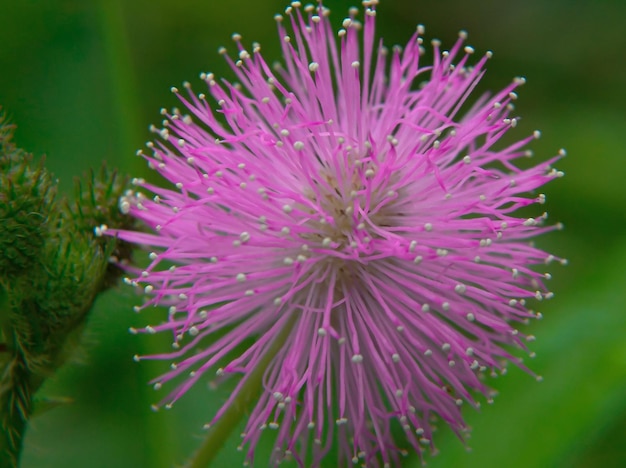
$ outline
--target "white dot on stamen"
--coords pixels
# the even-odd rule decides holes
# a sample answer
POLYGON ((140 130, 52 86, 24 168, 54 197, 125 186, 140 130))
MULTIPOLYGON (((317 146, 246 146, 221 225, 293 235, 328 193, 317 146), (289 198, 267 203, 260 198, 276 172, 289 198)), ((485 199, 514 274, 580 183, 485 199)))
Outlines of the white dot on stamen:
POLYGON ((423 258, 423 257, 418 255, 418 256, 415 257, 413 261, 416 264, 418 264, 422 262, 423 258))
POLYGON ((195 326, 193 326, 189 328, 188 332, 190 336, 197 336, 199 332, 199 329, 195 326))
POLYGON ((309 70, 312 72, 314 72, 318 70, 319 66, 320 65, 316 62, 311 62, 309 65, 309 70))
POLYGON ((302 150, 304 147, 304 143, 300 141, 296 141, 293 145, 294 149, 298 150, 302 150))
POLYGON ((128 214, 130 211, 130 203, 126 200, 121 200, 119 204, 120 212, 121 210, 122 214, 128 214))
POLYGON ((392 355, 392 361, 396 363, 400 361, 400 357, 399 354, 396 353, 392 355))
POLYGON ((475 321, 475 315, 472 313, 468 313, 466 316, 467 320, 471 322, 475 321))
POLYGON ((448 343, 444 343, 441 348, 445 352, 447 352, 451 349, 451 345, 448 343))
POLYGON ((424 312, 429 312, 430 310, 430 305, 428 304, 423 304, 421 310, 424 312))
POLYGON ((532 218, 529 218, 523 222, 523 225, 526 226, 533 226, 537 224, 536 220, 532 218))
POLYGON ((455 287, 455 291, 460 294, 462 294, 466 292, 466 286, 462 284, 457 284, 455 287))
POLYGON ((237 273, 236 280, 239 282, 245 282, 246 280, 247 279, 245 274, 241 273, 239 273, 238 275, 237 273))
POLYGON ((361 363, 363 360, 363 356, 359 354, 354 354, 351 359, 353 363, 361 363))
POLYGON ((286 213, 291 213, 293 210, 292 206, 287 204, 285 204, 284 206, 283 204, 282 210, 286 213))

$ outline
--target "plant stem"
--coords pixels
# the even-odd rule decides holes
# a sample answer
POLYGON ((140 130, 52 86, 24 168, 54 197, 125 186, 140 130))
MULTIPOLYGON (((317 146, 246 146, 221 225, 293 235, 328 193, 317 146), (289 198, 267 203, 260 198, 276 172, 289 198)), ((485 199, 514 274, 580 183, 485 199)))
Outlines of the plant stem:
POLYGON ((21 356, 16 356, 5 365, 0 382, 0 410, 2 429, 0 433, 0 467, 17 467, 21 451, 23 438, 27 423, 32 407, 32 395, 29 383, 28 372, 21 356))
POLYGON ((105 59, 109 73, 108 79, 110 83, 114 116, 117 124, 118 150, 120 154, 133 154, 138 144, 142 142, 143 128, 141 124, 140 108, 137 97, 138 95, 132 57, 124 15, 123 1, 118 0, 100 0, 99 13, 103 38, 105 59))
MULTIPOLYGON (((122 0, 99 0, 99 15, 104 47, 104 53, 109 74, 108 78, 112 96, 112 104, 117 131, 118 150, 119 154, 133 154, 138 145, 144 140, 141 122, 141 107, 138 101, 138 90, 128 32, 128 28, 125 22, 125 7, 129 2, 122 0)), ((141 422, 143 429, 142 437, 145 441, 144 464, 153 468, 169 466, 169 461, 175 458, 171 437, 171 426, 157 423, 151 412, 146 411, 141 422)), ((139 354, 154 354, 158 352, 160 343, 145 344, 139 354)), ((146 385, 142 385, 140 393, 141 404, 152 399, 153 394, 146 385)), ((138 166, 141 158, 132 158, 133 172, 138 173, 144 165, 138 166)), ((150 379, 146 377, 147 371, 142 369, 136 379, 142 383, 150 379)))
POLYGON ((0 308, 2 345, 6 348, 1 357, 2 369, 0 379, 0 467, 10 467, 17 466, 22 439, 26 424, 26 419, 15 413, 13 402, 15 400, 14 389, 15 368, 13 359, 10 353, 10 347, 6 344, 11 342, 13 338, 10 332, 9 321, 8 293, 0 285, 0 308))
POLYGON ((272 343, 266 353, 261 359, 258 365, 249 375, 245 383, 239 391, 237 396, 214 426, 210 428, 209 433, 203 444, 190 461, 186 468, 205 468, 209 466, 243 416, 248 410, 251 402, 258 396, 262 387, 263 376, 270 363, 284 344, 290 333, 297 318, 297 314, 292 314, 272 343))

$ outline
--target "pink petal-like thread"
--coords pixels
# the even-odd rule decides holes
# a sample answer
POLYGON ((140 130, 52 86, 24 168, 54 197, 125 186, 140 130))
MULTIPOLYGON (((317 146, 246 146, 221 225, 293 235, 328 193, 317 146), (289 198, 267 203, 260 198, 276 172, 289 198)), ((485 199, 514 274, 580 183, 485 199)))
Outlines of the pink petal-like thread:
POLYGON ((153 249, 148 267, 129 283, 144 286, 149 298, 141 308, 161 304, 170 308, 166 321, 134 332, 172 332, 174 351, 137 358, 173 360, 172 370, 155 381, 155 387, 181 376, 184 380, 162 403, 170 406, 202 377, 241 375, 238 386, 210 424, 218 420, 283 327, 296 315, 292 332, 265 372, 264 390, 249 416, 241 445, 250 463, 263 430, 275 431, 275 463, 289 457, 302 466, 317 466, 333 444, 338 443, 340 465, 395 466, 405 453, 433 448, 432 419, 444 420, 460 437, 466 429, 459 406, 464 402, 477 407, 476 393, 492 398, 482 376, 502 371, 507 360, 524 367, 510 352, 528 340, 515 326, 539 315, 528 307, 552 295, 543 285, 549 275, 535 270, 556 258, 530 245, 527 239, 560 226, 544 226, 545 214, 535 218, 517 218, 516 209, 545 201, 545 195, 526 196, 562 173, 550 166, 565 153, 530 168, 517 168, 515 161, 529 156, 526 146, 539 132, 507 146, 499 141, 518 121, 510 116, 520 77, 493 96, 480 96, 467 111, 462 110, 484 72, 490 52, 469 66, 473 48, 464 46, 464 31, 449 51, 441 51, 439 41, 433 41, 434 63, 421 65, 423 26, 419 26, 405 47, 388 50, 375 42, 375 1, 366 1, 364 20, 360 23, 353 8, 336 35, 329 22, 329 9, 292 3, 277 19, 284 65, 269 67, 257 46, 245 50, 239 35, 232 36, 239 50, 235 62, 223 51, 240 84, 219 81, 210 73, 200 74, 218 108, 214 111, 207 95, 173 89, 189 113, 162 111, 166 119, 150 155, 141 154, 173 187, 163 188, 137 180, 154 198, 131 192, 120 201, 121 209, 144 222, 153 233, 107 230, 107 234, 153 249), (405 429, 401 439, 391 426, 405 429))

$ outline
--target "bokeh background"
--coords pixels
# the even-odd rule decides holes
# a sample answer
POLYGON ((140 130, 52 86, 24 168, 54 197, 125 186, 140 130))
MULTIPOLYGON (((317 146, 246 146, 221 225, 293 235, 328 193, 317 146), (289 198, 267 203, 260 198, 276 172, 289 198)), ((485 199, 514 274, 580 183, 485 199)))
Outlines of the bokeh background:
MULTIPOLYGON (((389 45, 406 41, 418 22, 427 25, 427 38, 437 37, 450 47, 459 29, 469 30, 469 41, 479 53, 491 49, 495 53, 481 87, 485 90, 502 88, 515 75, 525 75, 529 83, 521 89, 516 112, 523 117, 513 136, 520 138, 538 127, 544 136, 532 145, 538 158, 547 158, 564 146, 570 155, 558 165, 567 175, 545 187, 552 222, 563 221, 566 230, 539 239, 537 244, 571 261, 568 267, 552 266, 554 299, 542 305, 545 319, 528 327, 539 338, 532 346, 539 356, 530 365, 546 379, 542 383, 514 368, 491 384, 501 392, 493 406, 484 405, 480 412, 465 409, 473 432, 469 451, 443 427, 436 440, 441 454, 427 459, 430 467, 626 467, 626 122, 626 2, 619 0, 423 0, 417 1, 383 0, 378 17, 379 32, 389 45)), ((233 78, 216 51, 219 45, 229 45, 232 32, 240 32, 246 41, 261 41, 266 58, 279 59, 273 15, 287 6, 285 0, 100 0, 0 0, 0 103, 18 125, 17 144, 38 155, 46 153, 48 166, 59 177, 62 189, 71 192, 72 178, 105 162, 135 176, 148 176, 144 162, 133 154, 149 139, 148 124, 160 122, 159 107, 177 105, 168 88, 189 79, 199 92, 203 85, 197 77, 202 70, 233 78)), ((142 326, 142 318, 130 310, 141 299, 123 287, 100 298, 93 312, 84 345, 75 362, 66 366, 43 388, 42 395, 70 397, 75 402, 33 419, 28 432, 23 462, 25 468, 67 467, 178 467, 202 440, 202 427, 225 397, 227 389, 215 391, 199 384, 170 411, 154 413, 149 408, 160 397, 145 383, 164 369, 160 364, 134 363, 131 356, 170 346, 165 338, 128 335, 128 326, 142 326)), ((216 467, 239 466, 242 460, 234 439, 220 452, 216 467)), ((327 0, 337 25, 351 4, 343 0, 327 0)), ((405 466, 419 466, 418 459, 408 459, 405 466)))

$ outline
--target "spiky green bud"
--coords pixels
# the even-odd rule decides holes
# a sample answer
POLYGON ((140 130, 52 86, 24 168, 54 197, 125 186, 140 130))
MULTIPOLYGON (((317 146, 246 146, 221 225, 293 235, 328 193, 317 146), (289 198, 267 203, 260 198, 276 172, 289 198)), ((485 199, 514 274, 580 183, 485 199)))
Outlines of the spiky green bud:
POLYGON ((12 143, 12 126, 2 126, 3 117, 0 116, 0 186, 0 284, 5 283, 31 269, 33 264, 37 262, 49 233, 51 210, 56 191, 49 175, 45 170, 42 162, 33 167, 32 155, 17 149, 12 143))
POLYGON ((118 265, 129 261, 132 253, 130 244, 111 237, 100 235, 105 228, 132 229, 137 222, 134 218, 121 212, 116 201, 128 190, 130 178, 122 176, 103 165, 98 173, 91 171, 84 180, 78 179, 75 185, 75 199, 70 211, 77 230, 81 232, 95 234, 99 246, 111 259, 108 263, 104 280, 104 287, 107 288, 113 285, 122 275, 122 271, 118 265))

